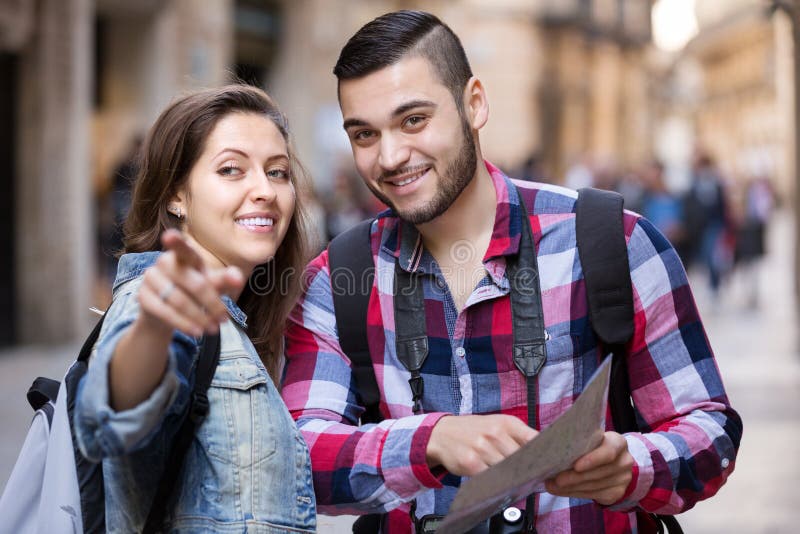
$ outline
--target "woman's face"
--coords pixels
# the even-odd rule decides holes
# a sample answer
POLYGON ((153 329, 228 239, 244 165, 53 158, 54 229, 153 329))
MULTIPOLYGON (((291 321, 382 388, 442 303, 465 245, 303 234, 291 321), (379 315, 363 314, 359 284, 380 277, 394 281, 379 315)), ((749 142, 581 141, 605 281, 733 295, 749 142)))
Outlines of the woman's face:
POLYGON ((288 229, 295 208, 295 194, 287 145, 278 129, 270 119, 258 114, 237 112, 228 115, 219 120, 206 140, 204 150, 191 170, 186 184, 172 201, 184 213, 183 230, 208 267, 237 266, 247 278, 256 266, 274 257, 288 229))

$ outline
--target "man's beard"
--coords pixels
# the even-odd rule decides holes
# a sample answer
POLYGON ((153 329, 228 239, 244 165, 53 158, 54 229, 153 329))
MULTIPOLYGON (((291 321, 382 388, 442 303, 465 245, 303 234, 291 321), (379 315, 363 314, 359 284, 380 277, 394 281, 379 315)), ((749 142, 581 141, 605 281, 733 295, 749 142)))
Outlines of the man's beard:
MULTIPOLYGON (((456 157, 449 163, 440 176, 439 186, 433 198, 422 206, 412 210, 400 211, 389 198, 372 185, 368 184, 370 189, 377 198, 392 209, 399 218, 412 224, 417 225, 429 222, 443 214, 454 202, 472 180, 476 172, 477 160, 477 155, 472 136, 472 131, 468 122, 462 119, 462 145, 456 157)), ((399 172, 403 172, 402 168, 399 172)))

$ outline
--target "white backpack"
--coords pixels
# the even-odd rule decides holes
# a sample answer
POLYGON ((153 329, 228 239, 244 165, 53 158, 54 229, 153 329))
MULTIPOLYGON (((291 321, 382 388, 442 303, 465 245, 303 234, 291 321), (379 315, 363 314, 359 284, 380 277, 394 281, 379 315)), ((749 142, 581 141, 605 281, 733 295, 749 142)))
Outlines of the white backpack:
MULTIPOLYGON (((65 379, 57 389, 57 399, 48 399, 36 412, 16 463, 0 500, 0 521, 7 532, 41 534, 83 533, 79 485, 76 473, 75 453, 67 405, 67 390, 65 379)), ((79 362, 75 362, 67 374, 74 373, 79 362)))
POLYGON ((77 388, 88 367, 89 358, 101 331, 105 315, 98 322, 84 343, 77 359, 70 367, 61 382, 42 377, 37 378, 28 391, 27 398, 35 412, 31 425, 11 475, 0 499, 0 524, 5 532, 40 534, 92 533, 105 531, 105 505, 101 463, 91 463, 81 455, 72 431, 72 411, 77 388))
MULTIPOLYGON (((72 534, 105 532, 105 498, 101 463, 93 463, 83 457, 73 436, 72 416, 78 384, 87 371, 89 358, 101 331, 105 315, 97 324, 83 345, 78 358, 70 367, 61 383, 39 376, 28 391, 28 399, 36 412, 19 456, 0 500, 0 531, 18 534, 72 534)), ((166 472, 162 476, 145 527, 146 532, 158 532, 163 530, 166 513, 165 505, 173 491, 175 482, 192 439, 208 412, 207 392, 218 363, 220 351, 220 335, 208 335, 201 341, 195 373, 195 381, 187 413, 192 417, 184 417, 168 456, 166 472)))

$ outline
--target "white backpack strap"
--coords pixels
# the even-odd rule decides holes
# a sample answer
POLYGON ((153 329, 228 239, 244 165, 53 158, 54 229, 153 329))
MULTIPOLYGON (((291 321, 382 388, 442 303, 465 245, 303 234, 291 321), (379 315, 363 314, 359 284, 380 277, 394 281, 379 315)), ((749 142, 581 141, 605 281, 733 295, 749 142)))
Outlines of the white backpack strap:
POLYGON ((39 521, 37 532, 43 534, 74 532, 79 533, 83 531, 80 502, 80 495, 76 472, 74 448, 67 410, 67 400, 66 381, 62 381, 56 404, 48 443, 38 515, 39 521))

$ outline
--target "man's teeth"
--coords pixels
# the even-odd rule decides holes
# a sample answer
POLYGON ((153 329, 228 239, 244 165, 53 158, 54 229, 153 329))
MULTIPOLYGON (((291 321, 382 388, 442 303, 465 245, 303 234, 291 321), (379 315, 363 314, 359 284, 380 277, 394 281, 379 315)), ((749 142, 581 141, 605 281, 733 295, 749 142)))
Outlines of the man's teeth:
POLYGON ((396 187, 397 186, 403 186, 413 182, 420 178, 426 171, 424 171, 416 174, 404 180, 399 182, 395 182, 396 187))
POLYGON ((253 218, 246 218, 236 220, 237 224, 244 226, 271 226, 274 224, 274 220, 271 218, 255 217, 253 218))

